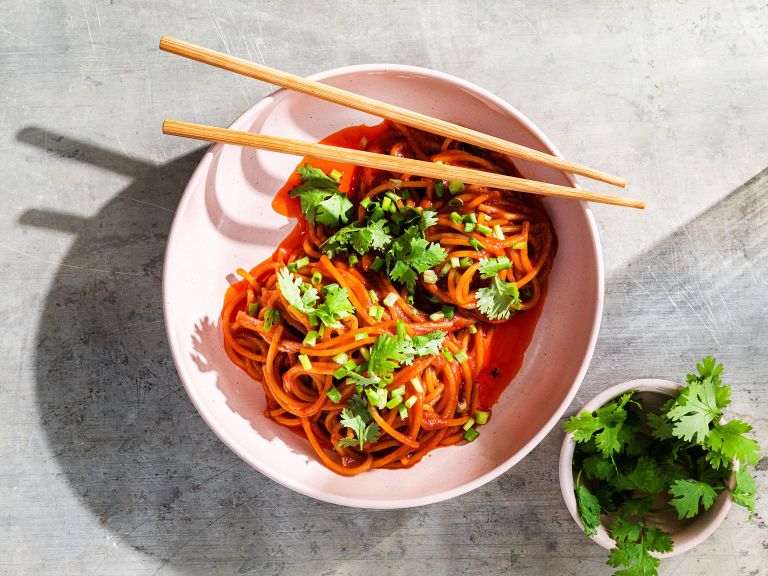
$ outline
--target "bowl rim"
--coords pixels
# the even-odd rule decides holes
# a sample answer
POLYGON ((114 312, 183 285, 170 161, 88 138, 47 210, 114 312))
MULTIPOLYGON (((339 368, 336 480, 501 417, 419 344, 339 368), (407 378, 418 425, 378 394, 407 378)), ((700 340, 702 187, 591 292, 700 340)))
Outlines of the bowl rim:
MULTIPOLYGON (((632 380, 615 385, 601 392, 585 404, 577 413, 585 411, 593 412, 608 402, 631 390, 656 393, 672 396, 686 386, 677 382, 661 379, 646 378, 632 380)), ((692 537, 680 542, 675 542, 675 535, 671 536, 675 545, 671 552, 664 553, 650 552, 656 558, 669 558, 689 551, 709 537, 720 526, 730 509, 734 500, 728 490, 722 492, 713 505, 719 505, 718 511, 706 520, 701 518, 690 526, 698 526, 697 530, 691 531, 692 537)), ((576 444, 572 433, 566 433, 562 445, 559 461, 559 481, 562 495, 569 513, 579 527, 583 531, 584 527, 579 515, 574 489, 573 470, 572 461, 576 444)), ((588 537, 607 551, 616 547, 616 543, 610 536, 602 521, 595 534, 588 537)), ((735 460, 733 471, 738 470, 738 462, 735 460)))
MULTIPOLYGON (((322 501, 351 507, 371 509, 400 509, 427 505, 457 497, 480 487, 504 473, 530 453, 554 427, 572 401, 582 383, 595 349, 601 323, 605 288, 603 254, 594 215, 586 202, 577 201, 585 216, 595 260, 597 290, 595 311, 587 349, 569 391, 545 425, 515 454, 488 472, 462 485, 425 496, 387 500, 340 496, 297 482, 291 476, 279 474, 249 453, 239 441, 219 426, 206 404, 191 383, 192 379, 176 343, 178 339, 175 329, 168 320, 170 299, 167 291, 170 261, 174 254, 174 239, 182 225, 180 217, 191 200, 191 191, 206 174, 213 159, 225 146, 219 142, 208 149, 190 178, 175 212, 168 236, 163 266, 163 309, 166 335, 177 372, 191 401, 207 425, 223 443, 249 465, 274 481, 301 494, 322 501)), ((431 69, 409 65, 380 63, 348 65, 318 72, 306 77, 311 80, 320 81, 344 75, 376 72, 405 73, 441 80, 465 90, 497 106, 535 136, 549 153, 562 158, 561 154, 547 136, 526 116, 509 103, 482 87, 453 75, 431 69)), ((265 107, 287 89, 281 88, 267 95, 243 112, 229 127, 236 129, 261 107, 265 107)), ((563 172, 572 187, 580 188, 573 174, 563 172)))

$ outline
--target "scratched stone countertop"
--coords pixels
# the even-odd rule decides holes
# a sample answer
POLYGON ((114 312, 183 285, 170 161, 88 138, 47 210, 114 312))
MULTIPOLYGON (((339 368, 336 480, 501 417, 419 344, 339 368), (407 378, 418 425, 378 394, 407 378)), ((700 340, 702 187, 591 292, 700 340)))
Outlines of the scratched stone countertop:
MULTIPOLYGON (((702 355, 714 353, 725 363, 733 394, 732 415, 750 420, 763 447, 768 446, 768 313, 768 6, 765 1, 497 2, 467 1, 382 2, 166 0, 162 1, 4 0, 0 9, 0 304, 3 369, 0 383, 0 573, 17 575, 274 574, 609 574, 605 552, 582 535, 563 506, 557 479, 557 459, 562 436, 557 427, 530 455, 503 476, 470 494, 423 508, 390 512, 357 510, 317 502, 287 490, 251 469, 214 437, 188 400, 168 354, 161 308, 161 268, 167 234, 181 193, 203 151, 199 144, 161 136, 160 124, 167 117, 225 126, 272 88, 158 52, 157 41, 163 32, 303 75, 348 63, 387 62, 421 65, 454 74, 486 87, 521 109, 549 135, 565 156, 625 176, 649 205, 645 212, 594 206, 606 260, 606 301, 600 338, 589 370, 569 414, 606 386, 637 377, 681 378, 702 355)), ((662 564, 662 574, 768 575, 768 459, 762 458, 756 474, 760 489, 754 521, 734 507, 720 529, 702 546, 662 564)))

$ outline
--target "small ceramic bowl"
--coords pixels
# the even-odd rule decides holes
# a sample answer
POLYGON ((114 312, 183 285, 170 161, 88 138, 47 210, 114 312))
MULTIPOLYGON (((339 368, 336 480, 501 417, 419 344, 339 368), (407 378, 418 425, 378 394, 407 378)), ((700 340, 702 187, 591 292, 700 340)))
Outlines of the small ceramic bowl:
MULTIPOLYGON (((558 198, 543 199, 558 237, 558 250, 548 282, 546 301, 521 369, 493 408, 493 416, 476 441, 435 451, 412 469, 374 470, 346 479, 321 466, 307 440, 264 416, 266 404, 261 386, 231 362, 223 346, 219 316, 229 277, 239 267, 248 268, 270 256, 296 223, 275 213, 270 203, 299 161, 295 156, 219 144, 210 148, 190 181, 178 207, 168 241, 163 282, 165 320, 170 348, 181 378, 192 401, 215 433, 249 464, 281 484, 312 497, 339 504, 370 508, 400 508, 429 504, 467 492, 499 476, 529 453, 557 423, 575 394, 590 361, 599 328, 603 295, 603 265, 595 222, 586 203, 558 198)), ((556 155, 558 151, 542 132, 517 109, 482 88, 444 73, 408 66, 376 64, 347 67, 315 74, 312 79, 454 122, 556 155)), ((314 142, 347 126, 380 123, 381 119, 296 92, 280 90, 260 101, 235 121, 231 128, 314 142)), ((525 177, 568 186, 577 185, 572 175, 521 160, 515 163, 525 177)))
MULTIPOLYGON (((725 518, 732 504, 731 492, 724 491, 710 508, 692 520, 678 521, 674 514, 654 517, 652 522, 671 536, 674 546, 670 553, 651 553, 658 558, 667 558, 687 552, 705 540, 715 531, 725 518)), ((593 411, 630 390, 636 390, 647 405, 653 408, 659 407, 682 388, 682 384, 660 379, 638 379, 614 386, 599 394, 584 406, 581 411, 593 411)), ((567 507, 571 515, 582 530, 584 527, 579 515, 575 493, 572 462, 576 443, 570 433, 565 436, 560 455, 559 475, 561 490, 567 507)), ((609 550, 615 547, 616 543, 609 535, 605 526, 601 524, 591 538, 602 547, 609 550)), ((739 467, 736 462, 734 468, 739 467)))

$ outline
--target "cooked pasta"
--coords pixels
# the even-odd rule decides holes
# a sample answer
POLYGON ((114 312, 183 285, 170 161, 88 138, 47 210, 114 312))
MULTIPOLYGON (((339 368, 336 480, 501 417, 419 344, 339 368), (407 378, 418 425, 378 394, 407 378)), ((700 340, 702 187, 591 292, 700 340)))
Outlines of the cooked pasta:
MULTIPOLYGON (((475 439, 490 416, 490 405, 482 405, 479 379, 497 331, 512 318, 537 312, 556 249, 556 238, 544 208, 535 196, 349 166, 335 166, 307 159, 277 196, 275 207, 299 219, 295 229, 269 259, 252 268, 236 270, 242 280, 230 286, 223 301, 222 322, 226 351, 233 362, 262 384, 267 402, 266 416, 305 435, 320 461, 341 475, 354 475, 374 468, 400 468, 414 465, 433 449, 475 439)), ((504 156, 386 121, 377 127, 352 127, 325 141, 383 153, 514 175, 519 174, 504 156)))

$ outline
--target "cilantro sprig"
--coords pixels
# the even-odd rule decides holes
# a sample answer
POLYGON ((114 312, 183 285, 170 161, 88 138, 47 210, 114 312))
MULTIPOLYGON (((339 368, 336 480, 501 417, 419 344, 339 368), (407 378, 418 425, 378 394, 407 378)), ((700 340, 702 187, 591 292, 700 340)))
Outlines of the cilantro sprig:
POLYGON ((730 403, 730 388, 721 382, 722 366, 708 356, 697 367, 698 374, 689 374, 686 387, 656 411, 650 411, 635 392, 629 392, 590 413, 585 411, 569 419, 564 426, 577 443, 574 455, 574 468, 577 472, 575 492, 579 512, 586 535, 594 535, 602 520, 618 546, 610 554, 608 565, 623 569, 615 573, 623 576, 656 575, 660 561, 650 553, 671 551, 674 544, 668 535, 649 521, 648 513, 657 511, 660 497, 680 519, 694 518, 712 506, 720 494, 729 490, 735 502, 754 512, 756 485, 746 466, 757 463, 760 448, 755 440, 745 435, 752 428, 740 419, 721 423, 724 408, 730 403), (728 480, 733 473, 736 481, 734 488, 728 488, 728 480), (741 467, 734 475, 732 467, 738 461, 741 467))
POLYGON ((521 307, 520 295, 516 283, 501 280, 498 275, 494 275, 491 283, 489 286, 478 289, 476 293, 477 302, 479 311, 487 316, 490 320, 505 319, 509 318, 512 309, 519 310, 521 307))
POLYGON ((367 361, 350 368, 342 366, 334 374, 335 379, 352 381, 356 388, 356 394, 352 396, 341 413, 341 422, 343 426, 352 430, 354 438, 348 436, 341 439, 336 446, 358 446, 361 451, 366 442, 377 442, 380 432, 376 422, 371 422, 370 406, 382 408, 386 405, 388 392, 386 386, 391 383, 394 372, 401 366, 412 364, 415 359, 438 353, 446 336, 446 332, 434 331, 427 334, 411 338, 406 332, 404 323, 400 321, 394 334, 387 333, 381 334, 371 346, 367 361))
POLYGON ((290 197, 299 197, 303 214, 309 223, 314 226, 317 221, 329 227, 337 227, 349 221, 349 213, 353 206, 347 195, 338 190, 339 182, 319 169, 307 164, 297 169, 301 182, 290 193, 290 197))
POLYGON ((303 283, 301 278, 294 275, 285 267, 277 275, 277 285, 282 295, 293 308, 321 322, 329 328, 341 328, 342 325, 340 321, 354 313, 354 308, 348 297, 348 293, 346 289, 334 283, 323 286, 321 290, 324 297, 323 303, 317 305, 319 298, 318 290, 312 285, 303 283))

